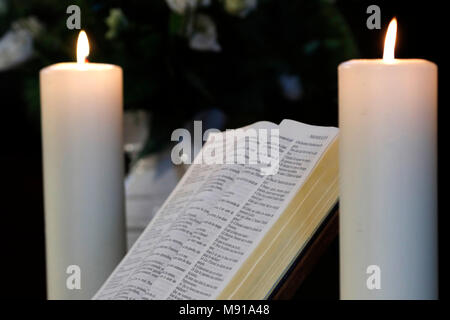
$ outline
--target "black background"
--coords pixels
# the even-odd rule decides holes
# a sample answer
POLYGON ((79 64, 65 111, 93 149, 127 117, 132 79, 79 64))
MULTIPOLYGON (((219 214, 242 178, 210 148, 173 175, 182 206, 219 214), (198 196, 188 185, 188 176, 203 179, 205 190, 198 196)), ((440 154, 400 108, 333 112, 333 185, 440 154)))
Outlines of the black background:
MULTIPOLYGON (((0 154, 1 158, 0 166, 2 174, 1 209, 1 254, 2 278, 0 279, 2 296, 10 298, 30 298, 45 299, 45 264, 41 160, 40 138, 32 124, 28 123, 25 109, 18 106, 15 108, 6 108, 2 113, 0 154)), ((391 18, 396 15, 399 25, 396 58, 424 58, 435 62, 439 67, 439 157, 440 281, 440 297, 444 298, 447 294, 446 286, 448 265, 444 260, 447 250, 445 239, 445 230, 447 223, 446 187, 445 182, 447 157, 443 141, 446 131, 446 110, 448 103, 448 68, 446 43, 448 38, 447 15, 444 1, 425 1, 421 2, 403 1, 366 1, 338 0, 337 4, 349 23, 364 58, 381 58, 383 49, 384 33, 391 18), (368 30, 366 26, 366 7, 375 3, 381 7, 382 30, 368 30)), ((338 239, 336 240, 319 263, 317 267, 298 292, 297 299, 338 299, 339 291, 338 239)), ((2 88, 0 92, 20 92, 13 82, 2 88)), ((7 73, 0 73, 0 77, 7 77, 7 73)))

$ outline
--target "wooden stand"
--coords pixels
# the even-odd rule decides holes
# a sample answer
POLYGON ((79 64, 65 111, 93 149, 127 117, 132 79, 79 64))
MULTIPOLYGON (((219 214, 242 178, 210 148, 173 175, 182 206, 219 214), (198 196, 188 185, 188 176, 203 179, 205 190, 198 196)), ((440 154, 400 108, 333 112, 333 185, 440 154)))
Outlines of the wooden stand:
POLYGON ((337 204, 332 210, 320 228, 315 234, 306 247, 272 293, 269 297, 269 299, 278 300, 284 300, 291 299, 304 281, 313 269, 320 258, 336 237, 338 233, 339 212, 337 204))

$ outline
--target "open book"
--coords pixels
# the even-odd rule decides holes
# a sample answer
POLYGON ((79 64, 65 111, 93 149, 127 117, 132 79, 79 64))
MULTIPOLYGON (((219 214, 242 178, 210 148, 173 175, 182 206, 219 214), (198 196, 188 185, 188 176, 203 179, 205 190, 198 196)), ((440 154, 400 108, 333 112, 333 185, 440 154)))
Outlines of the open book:
POLYGON ((217 145, 227 133, 213 134, 186 173, 140 237, 94 297, 94 299, 260 299, 267 298, 308 243, 338 200, 338 128, 312 126, 289 120, 283 120, 280 125, 267 122, 259 122, 243 129, 277 131, 277 139, 256 139, 251 135, 237 137, 234 160, 241 155, 248 161, 251 157, 251 152, 257 150, 259 154, 263 153, 266 160, 246 163, 226 161, 225 157, 232 151, 224 147, 223 154, 218 151, 217 145), (225 159, 223 164, 201 161, 206 151, 215 150, 215 156, 225 159), (242 139, 247 143, 237 143, 242 139))

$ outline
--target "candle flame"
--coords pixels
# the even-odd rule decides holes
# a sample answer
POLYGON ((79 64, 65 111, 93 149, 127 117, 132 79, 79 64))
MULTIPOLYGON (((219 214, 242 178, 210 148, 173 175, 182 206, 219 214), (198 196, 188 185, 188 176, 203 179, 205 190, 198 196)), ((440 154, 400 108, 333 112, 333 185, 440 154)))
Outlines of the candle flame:
POLYGON ((397 22, 396 18, 393 18, 390 23, 386 34, 384 47, 383 60, 387 61, 388 62, 393 62, 395 59, 395 54, 394 56, 396 38, 397 28, 397 22))
POLYGON ((78 37, 77 44, 77 62, 83 64, 89 54, 89 44, 87 36, 84 30, 81 30, 78 37))

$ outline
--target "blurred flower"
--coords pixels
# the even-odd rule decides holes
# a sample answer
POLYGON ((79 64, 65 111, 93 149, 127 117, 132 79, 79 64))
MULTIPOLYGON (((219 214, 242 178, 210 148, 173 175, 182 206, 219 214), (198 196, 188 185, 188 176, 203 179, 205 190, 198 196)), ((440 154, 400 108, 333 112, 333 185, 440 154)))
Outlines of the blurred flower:
POLYGON ((279 79, 279 83, 282 91, 283 96, 288 100, 293 101, 297 101, 301 98, 303 91, 302 85, 299 76, 286 74, 282 74, 279 79))
POLYGON ((32 56, 33 50, 33 37, 36 37, 43 29, 43 27, 39 21, 34 17, 29 17, 27 18, 19 19, 12 24, 12 28, 3 35, 0 39, 0 71, 6 70, 26 61, 32 56))
POLYGON ((191 48, 195 50, 206 51, 220 51, 221 49, 220 45, 217 40, 217 32, 216 27, 213 21, 209 16, 202 14, 198 14, 195 18, 193 25, 193 30, 191 35, 189 44, 191 48))
POLYGON ((108 16, 105 20, 106 25, 108 26, 108 30, 105 35, 106 38, 111 40, 115 38, 120 32, 122 30, 128 25, 128 21, 123 12, 120 8, 111 8, 108 16))
POLYGON ((199 6, 209 6, 211 2, 211 0, 166 0, 166 2, 171 9, 175 12, 179 14, 184 14, 187 8, 194 9, 199 6))
POLYGON ((24 18, 15 21, 12 24, 12 29, 15 30, 25 30, 29 32, 30 32, 33 37, 36 37, 43 31, 44 27, 41 23, 36 17, 32 16, 24 18))
POLYGON ((225 0, 225 8, 228 13, 241 17, 245 17, 252 11, 257 7, 257 0, 225 0))
POLYGON ((11 68, 27 60, 32 54, 33 50, 32 36, 29 31, 23 30, 12 30, 7 32, 4 36, 0 38, 0 72, 11 68))

